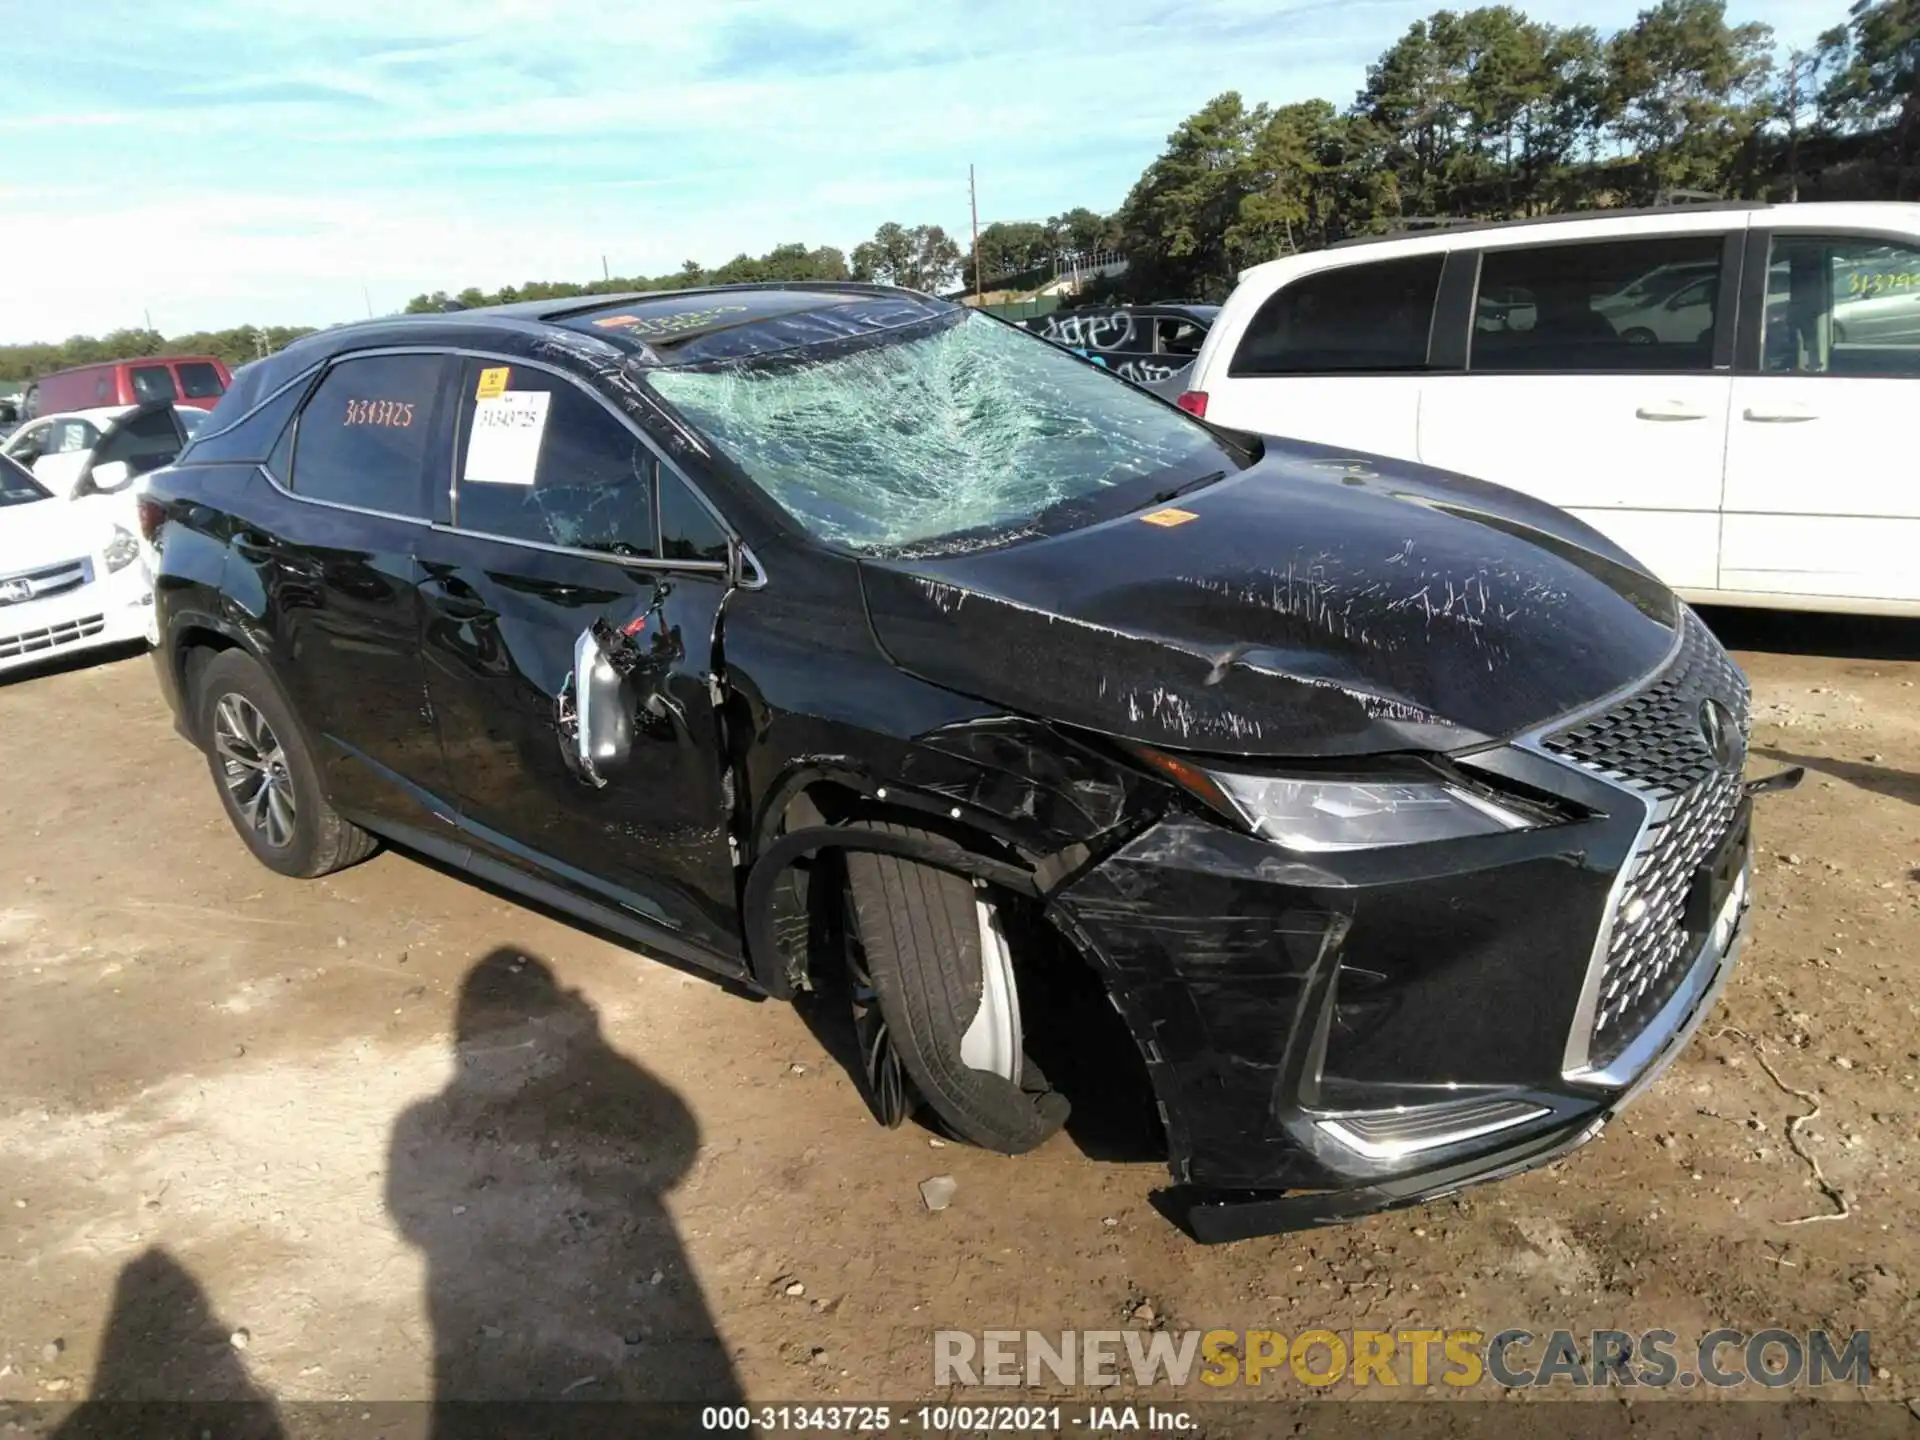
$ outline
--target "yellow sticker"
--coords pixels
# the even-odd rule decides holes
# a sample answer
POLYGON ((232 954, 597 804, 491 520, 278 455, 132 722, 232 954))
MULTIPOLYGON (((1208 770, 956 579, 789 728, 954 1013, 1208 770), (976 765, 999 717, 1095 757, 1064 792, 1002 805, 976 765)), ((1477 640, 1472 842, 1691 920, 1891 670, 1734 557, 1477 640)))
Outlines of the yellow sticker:
POLYGON ((1165 528, 1169 528, 1187 523, 1198 518, 1197 514, 1180 508, 1168 507, 1144 515, 1140 518, 1146 523, 1165 528))
POLYGON ((481 370, 476 391, 476 399, 486 399, 497 398, 504 394, 510 377, 510 367, 490 367, 481 370))

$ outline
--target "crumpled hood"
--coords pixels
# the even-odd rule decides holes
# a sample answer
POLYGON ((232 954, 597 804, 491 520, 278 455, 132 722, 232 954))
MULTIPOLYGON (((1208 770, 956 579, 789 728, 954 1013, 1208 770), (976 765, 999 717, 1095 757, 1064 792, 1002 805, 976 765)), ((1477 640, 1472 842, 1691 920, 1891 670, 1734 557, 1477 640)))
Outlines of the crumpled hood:
POLYGON ((1192 495, 1069 533, 938 558, 862 561, 871 626, 892 661, 917 677, 1030 714, 1157 746, 1227 755, 1327 756, 1407 749, 1456 749, 1531 729, 1649 673, 1669 651, 1678 604, 1667 589, 1592 529, 1553 507, 1492 485, 1409 464, 1293 441, 1269 440, 1260 464, 1192 495), (1191 515, 1172 524, 1151 523, 1157 507, 1191 515))

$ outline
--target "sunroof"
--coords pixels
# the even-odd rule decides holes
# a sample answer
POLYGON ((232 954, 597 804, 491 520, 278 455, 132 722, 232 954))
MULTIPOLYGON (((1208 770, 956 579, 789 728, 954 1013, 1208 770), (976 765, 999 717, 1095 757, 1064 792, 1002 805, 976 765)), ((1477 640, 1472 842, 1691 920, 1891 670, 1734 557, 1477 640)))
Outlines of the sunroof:
POLYGON ((646 298, 568 314, 563 323, 576 330, 613 337, 626 337, 653 346, 669 345, 745 323, 793 314, 845 301, 849 296, 840 292, 815 290, 758 290, 728 293, 702 292, 646 298))

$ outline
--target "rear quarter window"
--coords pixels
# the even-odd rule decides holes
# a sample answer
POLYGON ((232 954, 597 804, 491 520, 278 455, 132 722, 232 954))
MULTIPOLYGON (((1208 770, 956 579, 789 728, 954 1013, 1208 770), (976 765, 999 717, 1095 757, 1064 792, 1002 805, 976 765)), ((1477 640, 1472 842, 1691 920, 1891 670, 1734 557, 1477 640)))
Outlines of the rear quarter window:
POLYGON ((1263 302, 1243 333, 1227 373, 1236 377, 1417 371, 1424 368, 1444 255, 1438 253, 1338 267, 1308 274, 1288 283, 1263 302))

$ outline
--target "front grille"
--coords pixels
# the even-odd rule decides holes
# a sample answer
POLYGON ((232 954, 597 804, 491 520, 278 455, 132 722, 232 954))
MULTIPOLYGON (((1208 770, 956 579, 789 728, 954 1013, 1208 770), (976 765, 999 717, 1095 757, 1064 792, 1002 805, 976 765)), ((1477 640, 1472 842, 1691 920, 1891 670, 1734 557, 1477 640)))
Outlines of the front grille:
POLYGON ((104 629, 104 615, 94 615, 51 626, 10 636, 0 635, 0 659, 4 659, 53 650, 99 634, 104 629))
POLYGON ((89 583, 93 577, 91 557, 82 558, 33 570, 0 576, 0 606, 23 603, 69 592, 89 583))
POLYGON ((1634 1039, 1679 986, 1698 936, 1689 936, 1685 921, 1686 900, 1699 868, 1711 858, 1730 827, 1742 798, 1741 774, 1750 726, 1749 690, 1743 675, 1692 610, 1684 610, 1682 642, 1671 663, 1647 686, 1613 706, 1545 739, 1549 750, 1644 797, 1651 810, 1650 822, 1625 866, 1603 960, 1588 1049, 1589 1065, 1605 1066, 1634 1039), (1716 762, 1701 728, 1702 704, 1715 699, 1732 717, 1733 756, 1724 768, 1716 762))

